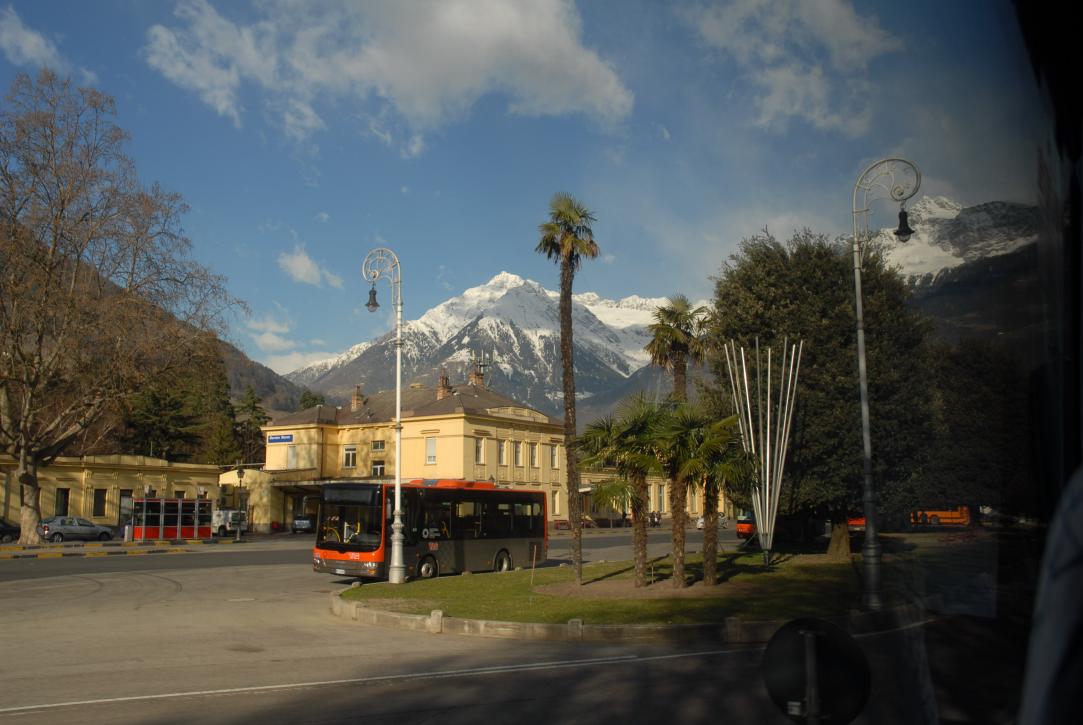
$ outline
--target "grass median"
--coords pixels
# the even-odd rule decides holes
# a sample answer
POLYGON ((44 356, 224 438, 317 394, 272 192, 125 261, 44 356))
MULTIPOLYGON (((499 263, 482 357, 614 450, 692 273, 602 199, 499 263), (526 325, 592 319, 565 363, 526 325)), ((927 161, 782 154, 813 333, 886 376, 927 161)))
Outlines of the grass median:
POLYGON ((372 608, 403 613, 426 614, 437 608, 450 617, 520 622, 563 623, 576 617, 589 624, 687 624, 725 621, 726 617, 760 620, 788 619, 797 616, 843 616, 860 598, 859 581, 849 561, 832 561, 821 555, 792 555, 766 568, 759 553, 720 555, 718 562, 719 583, 713 586, 702 585, 702 557, 691 555, 685 562, 691 586, 678 590, 671 586, 672 563, 667 557, 648 564, 648 586, 635 589, 631 562, 603 562, 583 566, 584 586, 574 585, 574 570, 571 566, 538 568, 533 574, 528 570, 500 574, 492 573, 441 577, 394 586, 384 583, 366 584, 346 591, 343 598, 359 601, 372 608))

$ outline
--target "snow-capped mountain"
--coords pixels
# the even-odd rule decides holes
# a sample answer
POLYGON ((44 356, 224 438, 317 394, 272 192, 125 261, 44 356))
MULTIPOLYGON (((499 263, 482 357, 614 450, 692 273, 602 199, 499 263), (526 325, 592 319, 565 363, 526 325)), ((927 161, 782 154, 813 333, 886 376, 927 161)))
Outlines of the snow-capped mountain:
MULTIPOLYGON (((491 356, 489 384, 547 412, 560 413, 559 295, 535 282, 504 271, 488 281, 434 307, 417 319, 403 323, 404 380, 431 382, 439 369, 446 366, 453 380, 463 380, 473 355, 491 356)), ((650 362, 643 349, 649 338, 647 326, 653 321, 653 311, 667 300, 635 296, 610 301, 590 292, 572 296, 578 397, 587 398, 608 390, 650 362)), ((327 394, 331 399, 345 399, 359 382, 369 391, 393 386, 393 350, 391 333, 374 341, 360 343, 336 357, 310 364, 285 376, 290 380, 327 394)))
MULTIPOLYGON (((453 384, 465 380, 472 356, 492 356, 486 379, 492 388, 556 416, 562 415, 558 293, 517 275, 503 271, 484 284, 466 290, 403 325, 403 381, 433 384, 441 368, 447 368, 453 384)), ((909 222, 915 233, 907 243, 899 243, 889 229, 879 231, 873 240, 882 247, 889 264, 897 266, 915 289, 915 302, 938 318, 966 317, 970 308, 955 301, 946 307, 938 300, 946 296, 956 301, 954 290, 960 279, 970 280, 968 289, 988 275, 980 267, 994 258, 1007 264, 1036 241, 1038 225, 1036 208, 1019 204, 996 201, 966 208, 944 197, 925 197, 909 207, 909 222)), ((663 298, 628 297, 612 301, 587 291, 573 296, 573 314, 577 394, 586 410, 604 413, 622 396, 634 390, 657 389, 668 382, 648 369, 649 358, 644 349, 655 309, 667 301, 663 298)), ((371 392, 394 386, 393 332, 376 340, 361 342, 339 355, 301 368, 286 376, 288 380, 326 394, 331 402, 345 403, 358 383, 371 392)))
POLYGON ((290 373, 286 377, 296 384, 306 386, 330 370, 354 359, 372 344, 369 340, 352 346, 339 355, 310 363, 290 373))
POLYGON ((943 196, 925 196, 908 208, 909 222, 915 233, 906 243, 897 242, 893 228, 879 230, 873 240, 882 246, 889 264, 897 266, 913 287, 926 287, 933 284, 945 272, 965 264, 1014 252, 1037 241, 1038 215, 1036 207, 1010 202, 990 202, 967 208, 943 196))

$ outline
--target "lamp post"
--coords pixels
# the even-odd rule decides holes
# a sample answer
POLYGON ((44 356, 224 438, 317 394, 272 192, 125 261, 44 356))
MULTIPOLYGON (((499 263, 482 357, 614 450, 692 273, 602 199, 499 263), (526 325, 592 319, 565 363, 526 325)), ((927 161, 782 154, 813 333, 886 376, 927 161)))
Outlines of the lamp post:
MULTIPOLYGON (((237 498, 238 508, 245 514, 244 522, 247 523, 247 498, 245 494, 243 483, 244 474, 244 470, 239 460, 237 463, 237 498)), ((242 534, 242 524, 239 520, 235 529, 235 541, 240 543, 242 534)))
POLYGON ((395 469, 395 497, 391 543, 391 561, 388 572, 389 583, 400 584, 405 583, 405 569, 403 551, 404 541, 401 502, 402 425, 401 420, 401 335, 402 319, 401 268, 397 257, 390 249, 378 248, 368 253, 364 259, 362 267, 362 277, 372 285, 366 307, 372 313, 380 306, 376 300, 375 282, 382 278, 387 278, 392 288, 392 300, 396 318, 395 348, 396 352, 396 405, 395 420, 396 442, 395 469))
POLYGON ((912 162, 899 158, 888 158, 873 163, 864 170, 855 183, 852 205, 854 274, 860 401, 862 421, 864 482, 863 505, 865 520, 865 536, 862 551, 864 575, 863 605, 868 609, 878 611, 882 608, 881 589, 881 557, 882 551, 878 537, 875 490, 872 478, 872 461, 861 278, 861 265, 863 257, 863 244, 869 241, 869 219, 872 201, 885 197, 900 203, 899 228, 894 232, 900 242, 907 242, 913 232, 908 225, 904 203, 917 193, 921 180, 921 172, 912 162))

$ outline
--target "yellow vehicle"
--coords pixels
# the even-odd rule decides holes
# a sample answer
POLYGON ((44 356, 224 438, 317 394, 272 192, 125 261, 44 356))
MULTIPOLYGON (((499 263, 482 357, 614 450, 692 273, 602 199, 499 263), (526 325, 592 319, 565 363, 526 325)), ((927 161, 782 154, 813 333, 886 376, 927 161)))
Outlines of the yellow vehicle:
POLYGON ((911 513, 911 524, 915 526, 939 526, 944 525, 965 527, 970 525, 971 519, 969 507, 965 506, 958 506, 953 508, 939 509, 917 509, 911 513))

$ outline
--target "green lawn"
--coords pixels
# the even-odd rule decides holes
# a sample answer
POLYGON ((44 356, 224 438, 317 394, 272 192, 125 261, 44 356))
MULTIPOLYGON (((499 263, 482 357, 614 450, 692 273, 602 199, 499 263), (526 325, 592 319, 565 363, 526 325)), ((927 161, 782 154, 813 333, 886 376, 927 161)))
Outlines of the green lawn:
MULTIPOLYGON (((577 617, 588 624, 685 623, 723 622, 730 615, 750 620, 788 619, 798 616, 842 616, 860 603, 859 582, 850 562, 823 562, 823 557, 793 556, 765 569, 760 553, 752 554, 726 554, 719 558, 719 581, 711 596, 631 598, 595 598, 579 595, 579 591, 558 594, 538 592, 538 587, 575 581, 572 567, 546 568, 536 571, 532 589, 530 571, 445 577, 395 586, 384 583, 370 583, 347 591, 343 597, 360 600, 373 608, 407 613, 426 614, 435 608, 452 617, 525 622, 562 623, 577 617)), ((584 581, 588 583, 619 579, 632 580, 632 570, 629 562, 595 564, 584 567, 584 581)), ((667 559, 653 563, 654 591, 661 589, 668 594, 671 566, 667 559)), ((687 564, 687 575, 698 580, 702 571, 702 559, 690 555, 687 564)))

